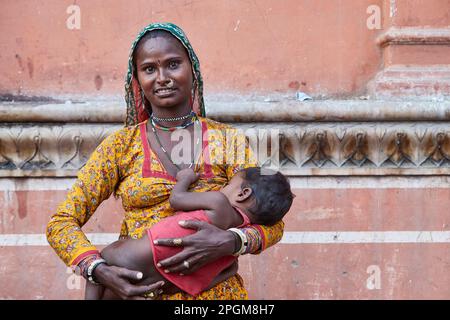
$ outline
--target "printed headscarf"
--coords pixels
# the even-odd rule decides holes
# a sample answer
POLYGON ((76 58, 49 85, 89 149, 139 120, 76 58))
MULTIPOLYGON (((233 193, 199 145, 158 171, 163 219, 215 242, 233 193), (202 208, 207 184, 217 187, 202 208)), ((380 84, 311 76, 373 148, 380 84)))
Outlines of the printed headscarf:
MULTIPOLYGON (((155 30, 163 30, 168 32, 182 43, 182 44, 187 50, 192 67, 193 74, 195 82, 194 92, 198 104, 196 112, 201 116, 205 116, 205 112, 203 96, 203 82, 200 70, 200 63, 187 37, 181 28, 171 23, 154 23, 147 26, 138 34, 131 47, 128 63, 128 69, 125 81, 125 98, 127 106, 126 115, 125 126, 132 126, 146 120, 149 116, 148 112, 152 113, 150 108, 147 113, 143 107, 143 92, 137 80, 133 74, 133 54, 137 44, 148 32, 155 30)), ((195 107, 195 101, 192 101, 192 102, 195 107)))

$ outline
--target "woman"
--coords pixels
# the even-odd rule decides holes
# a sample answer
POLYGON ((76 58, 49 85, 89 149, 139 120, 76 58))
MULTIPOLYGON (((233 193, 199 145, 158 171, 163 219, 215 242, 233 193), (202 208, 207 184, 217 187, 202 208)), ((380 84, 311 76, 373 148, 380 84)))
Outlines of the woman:
MULTIPOLYGON (((229 181, 235 172, 253 164, 249 150, 245 145, 246 162, 223 161, 224 150, 231 133, 232 141, 241 141, 235 131, 226 125, 204 118, 203 87, 198 60, 188 40, 180 28, 170 23, 148 25, 138 36, 131 48, 125 89, 127 106, 126 126, 105 139, 93 153, 87 163, 80 171, 77 180, 49 223, 47 230, 47 239, 58 255, 67 265, 79 270, 86 279, 104 285, 123 298, 139 299, 146 293, 153 297, 160 293, 160 284, 145 286, 137 285, 138 272, 104 264, 97 249, 88 241, 81 228, 89 219, 103 200, 107 199, 112 193, 121 198, 125 213, 120 237, 140 238, 145 230, 161 219, 175 214, 168 201, 177 171, 191 166, 201 177, 192 187, 194 191, 217 190, 229 181), (177 143, 171 140, 171 133, 181 131, 190 132, 187 147, 189 161, 180 162, 172 159, 172 149, 177 147, 177 143), (195 108, 201 117, 191 112, 195 108)), ((253 225, 238 232, 221 230, 209 224, 196 221, 187 221, 182 227, 197 229, 195 234, 182 239, 160 239, 157 245, 184 246, 183 251, 172 257, 160 262, 167 272, 190 273, 207 263, 229 254, 258 253, 281 240, 284 225, 282 221, 271 227, 253 225)), ((241 277, 231 268, 215 280, 217 285, 201 294, 196 299, 246 299, 247 295, 241 277)), ((162 299, 193 299, 188 294, 180 292, 172 295, 161 295, 162 299)))

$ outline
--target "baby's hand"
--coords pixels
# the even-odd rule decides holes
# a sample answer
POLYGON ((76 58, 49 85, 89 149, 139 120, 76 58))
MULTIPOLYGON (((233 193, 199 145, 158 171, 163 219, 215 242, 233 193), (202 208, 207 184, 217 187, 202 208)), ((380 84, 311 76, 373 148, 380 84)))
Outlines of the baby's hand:
POLYGON ((194 172, 191 168, 187 168, 179 171, 178 172, 176 176, 176 180, 178 181, 183 180, 187 180, 191 183, 190 184, 194 182, 199 179, 199 174, 194 172))

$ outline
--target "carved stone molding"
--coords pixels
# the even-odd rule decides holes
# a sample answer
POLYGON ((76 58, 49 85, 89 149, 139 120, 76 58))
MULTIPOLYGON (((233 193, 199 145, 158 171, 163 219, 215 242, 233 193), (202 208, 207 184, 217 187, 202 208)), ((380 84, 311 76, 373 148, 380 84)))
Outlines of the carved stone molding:
POLYGON ((282 170, 293 175, 408 175, 450 174, 450 127, 448 123, 424 123, 354 123, 340 124, 332 123, 310 124, 288 124, 268 126, 263 124, 257 125, 239 125, 244 129, 257 127, 258 130, 279 128, 280 132, 279 149, 279 155, 271 152, 272 158, 278 157, 282 170))
POLYGON ((20 126, 12 125, 0 125, 0 176, 74 176, 78 170, 83 166, 96 146, 108 135, 121 126, 119 125, 54 125, 50 126, 40 125, 24 125, 20 126))
MULTIPOLYGON (((406 123, 238 123, 234 125, 249 134, 261 132, 259 143, 263 134, 273 134, 275 138, 268 147, 268 154, 260 156, 260 161, 279 164, 281 170, 290 175, 450 175, 450 124, 445 122, 409 122, 406 123), (280 148, 275 150, 276 144, 280 148)), ((42 125, 26 125, 2 124, 0 128, 0 176, 75 176, 78 169, 82 167, 95 147, 109 134, 122 126, 118 124, 98 125, 92 124, 42 125)))

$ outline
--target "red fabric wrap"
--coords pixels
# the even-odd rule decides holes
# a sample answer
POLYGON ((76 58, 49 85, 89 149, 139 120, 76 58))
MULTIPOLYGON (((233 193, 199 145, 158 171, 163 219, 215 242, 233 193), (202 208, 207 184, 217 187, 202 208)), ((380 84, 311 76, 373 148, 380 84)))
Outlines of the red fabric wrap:
MULTIPOLYGON (((155 268, 168 280, 184 291, 194 296, 205 290, 211 283, 214 278, 235 261, 236 257, 232 256, 223 257, 204 266, 191 274, 181 276, 176 273, 165 273, 163 268, 156 267, 158 262, 175 254, 182 251, 183 247, 171 247, 154 245, 153 240, 161 238, 181 238, 196 232, 196 230, 183 228, 177 223, 182 220, 195 220, 204 221, 210 223, 205 210, 197 210, 188 212, 180 212, 173 216, 164 219, 147 230, 148 235, 153 252, 155 268)), ((244 224, 249 220, 245 215, 244 224)), ((241 214, 243 213, 238 210, 241 214)))

